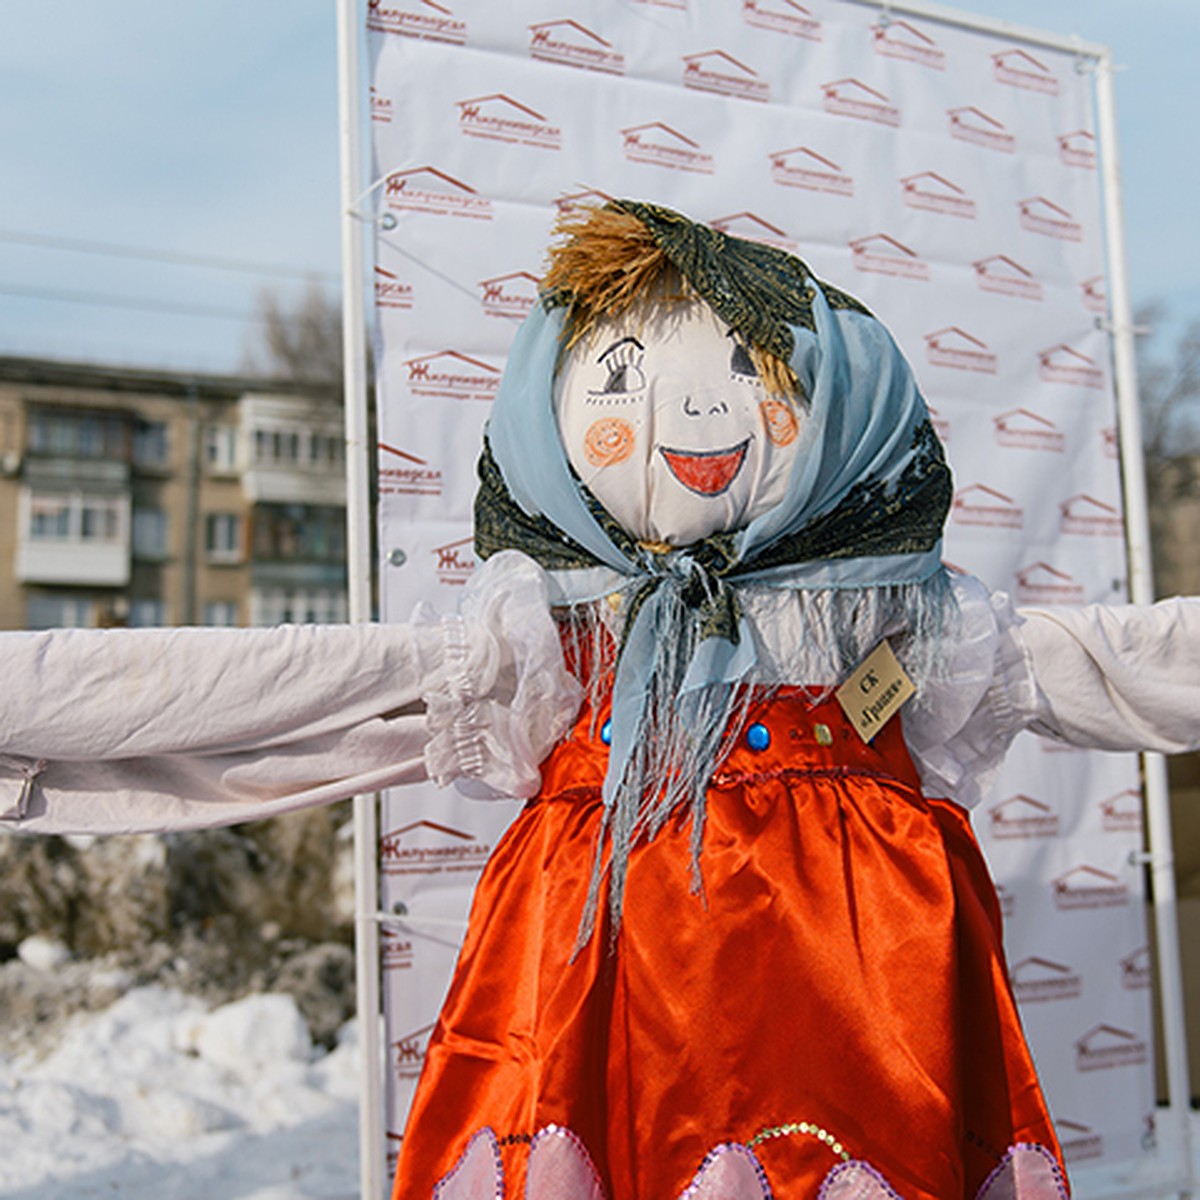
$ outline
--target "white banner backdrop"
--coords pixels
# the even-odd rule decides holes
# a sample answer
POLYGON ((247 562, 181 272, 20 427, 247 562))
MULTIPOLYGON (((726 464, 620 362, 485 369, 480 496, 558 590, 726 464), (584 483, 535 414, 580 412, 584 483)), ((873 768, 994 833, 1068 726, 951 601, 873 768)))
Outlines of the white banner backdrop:
MULTIPOLYGON (((370 0, 371 114, 381 224, 375 252, 384 619, 404 620, 420 598, 449 608, 473 567, 470 516, 480 435, 517 322, 531 307, 553 219, 571 206, 618 195, 659 201, 738 235, 782 245, 888 322, 913 365, 947 446, 957 483, 946 557, 1027 605, 1124 600, 1126 571, 1106 298, 1091 59, 998 37, 949 19, 901 17, 852 0, 623 0, 370 0)), ((1134 1161, 1154 1145, 1149 962, 1140 870, 1129 857, 1141 848, 1139 774, 1134 757, 1077 753, 1023 738, 974 822, 1001 887, 1013 980, 1069 1163, 1134 1161)), ((380 859, 385 909, 404 915, 384 936, 391 1148, 395 1148, 481 866, 516 809, 414 787, 385 799, 380 859)))

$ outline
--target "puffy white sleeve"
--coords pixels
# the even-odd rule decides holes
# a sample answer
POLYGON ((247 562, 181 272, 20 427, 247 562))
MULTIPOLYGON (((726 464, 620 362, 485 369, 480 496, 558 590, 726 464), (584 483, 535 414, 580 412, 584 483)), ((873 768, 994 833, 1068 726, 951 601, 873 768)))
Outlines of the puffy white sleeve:
POLYGON ((1180 752, 1200 747, 1200 600, 1176 599, 1149 606, 1102 606, 1016 610, 1004 593, 990 594, 979 581, 964 575, 954 580, 960 609, 959 635, 946 649, 943 669, 910 705, 904 716, 906 740, 927 794, 949 797, 971 807, 986 795, 1012 739, 1024 729, 1080 747, 1110 750, 1180 752))
POLYGON ((0 822, 30 832, 104 833, 171 830, 234 823, 431 777, 440 784, 461 776, 475 781, 478 793, 525 797, 537 789, 539 762, 575 716, 579 688, 565 670, 540 568, 521 555, 501 553, 480 569, 457 615, 441 618, 422 608, 409 624, 255 629, 69 630, 0 634, 0 822))

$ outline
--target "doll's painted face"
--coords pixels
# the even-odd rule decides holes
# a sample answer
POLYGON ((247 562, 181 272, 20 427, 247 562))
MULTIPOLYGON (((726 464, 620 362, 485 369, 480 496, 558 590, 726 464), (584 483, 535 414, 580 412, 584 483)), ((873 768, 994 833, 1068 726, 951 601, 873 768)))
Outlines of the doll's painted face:
POLYGON ((639 540, 685 546, 719 531, 741 528, 782 500, 796 449, 802 411, 798 405, 767 394, 744 342, 701 300, 659 305, 600 323, 564 357, 554 391, 560 434, 573 469, 615 519, 639 540))

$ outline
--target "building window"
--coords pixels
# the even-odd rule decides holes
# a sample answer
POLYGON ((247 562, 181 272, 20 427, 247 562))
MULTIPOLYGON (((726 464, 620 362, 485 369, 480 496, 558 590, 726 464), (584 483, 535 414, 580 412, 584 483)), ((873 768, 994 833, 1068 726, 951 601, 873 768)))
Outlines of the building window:
POLYGON ((341 436, 307 431, 258 428, 254 430, 252 441, 254 464, 258 466, 272 466, 301 468, 329 473, 338 473, 343 470, 344 456, 344 440, 341 436))
POLYGON ((237 429, 232 425, 214 425, 207 427, 205 435, 205 460, 207 471, 213 474, 230 473, 236 470, 237 429))
POLYGON ((207 514, 205 528, 205 548, 208 559, 213 562, 238 562, 242 560, 241 518, 236 514, 207 514))
POLYGON ((60 541, 119 542, 123 537, 122 518, 124 503, 123 497, 86 495, 79 493, 35 493, 30 494, 29 511, 29 536, 31 541, 60 541))
POLYGON ((75 597, 46 595, 33 595, 28 597, 26 607, 26 628, 32 630, 89 627, 93 625, 94 607, 92 600, 75 597))
POLYGON ((132 550, 134 557, 145 560, 161 560, 167 556, 167 513, 162 509, 150 507, 134 507, 132 518, 132 550))
POLYGON ((259 504, 253 510, 253 554, 256 559, 266 561, 297 561, 339 563, 345 561, 345 510, 339 507, 297 504, 259 504))
POLYGON ((99 413, 85 414, 37 408, 30 413, 28 435, 30 451, 35 454, 71 458, 100 458, 127 462, 129 455, 128 428, 124 415, 99 413))
POLYGON ((230 627, 238 625, 238 607, 235 601, 211 601, 204 604, 203 615, 203 621, 206 626, 221 627, 230 627))
POLYGON ((160 599, 135 599, 130 602, 128 624, 132 627, 157 627, 167 625, 165 602, 160 599))
POLYGON ((251 593, 252 623, 256 625, 301 624, 329 624, 344 623, 346 619, 346 594, 342 589, 322 588, 259 588, 251 593))
POLYGON ((169 450, 167 426, 164 422, 141 421, 135 429, 133 439, 133 461, 139 467, 160 469, 166 467, 169 461, 169 450))

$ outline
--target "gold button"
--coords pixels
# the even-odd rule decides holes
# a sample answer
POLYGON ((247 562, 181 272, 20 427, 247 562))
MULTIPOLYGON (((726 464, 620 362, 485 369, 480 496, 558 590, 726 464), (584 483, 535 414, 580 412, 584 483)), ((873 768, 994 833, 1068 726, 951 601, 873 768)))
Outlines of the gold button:
POLYGON ((814 726, 814 732, 816 740, 819 744, 827 746, 832 744, 833 740, 832 732, 827 725, 819 723, 814 726))

